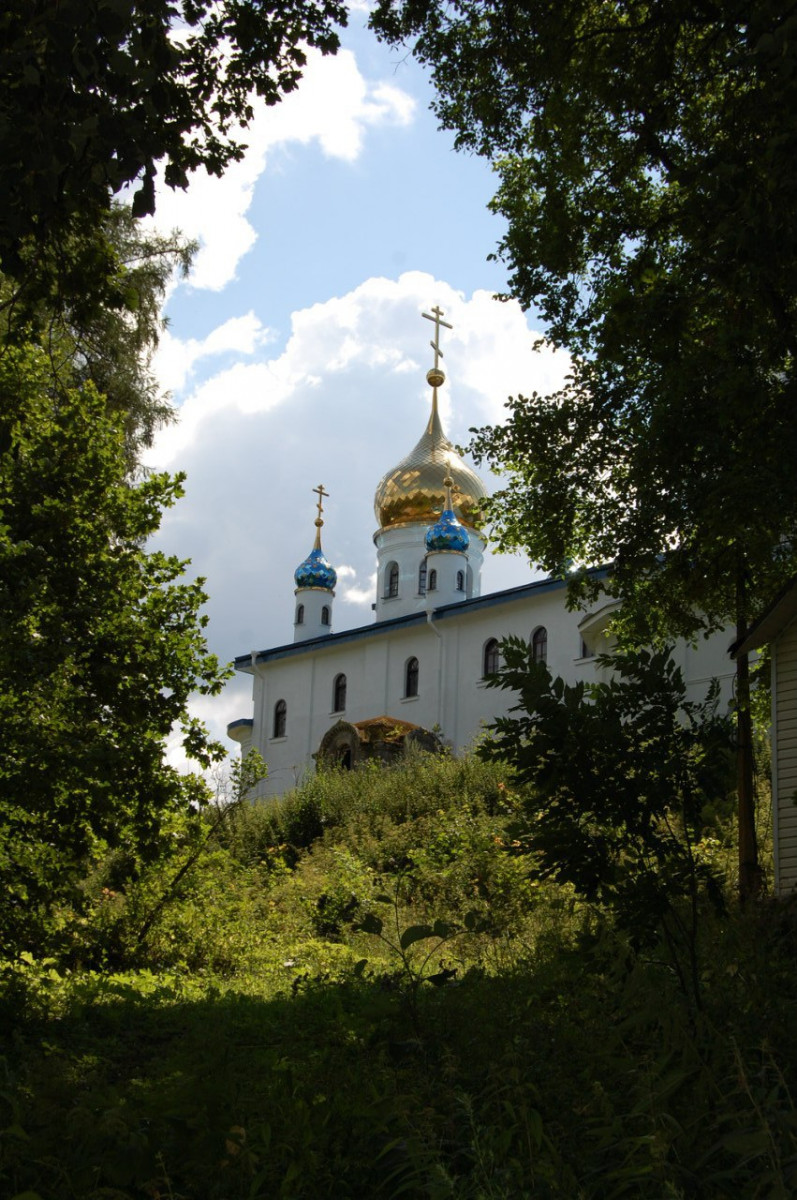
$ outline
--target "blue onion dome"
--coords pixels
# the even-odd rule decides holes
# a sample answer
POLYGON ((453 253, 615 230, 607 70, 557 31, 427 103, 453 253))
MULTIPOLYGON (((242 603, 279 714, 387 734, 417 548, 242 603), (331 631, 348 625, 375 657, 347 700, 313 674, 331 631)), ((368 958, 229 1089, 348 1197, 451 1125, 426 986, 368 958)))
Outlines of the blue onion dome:
POLYGON ((294 576, 296 586, 302 588, 322 588, 332 591, 337 583, 336 571, 327 560, 319 546, 314 548, 296 570, 294 576))
POLYGON ((454 480, 448 474, 444 481, 446 492, 445 506, 437 522, 428 529, 425 540, 427 551, 454 551, 463 552, 467 550, 469 543, 469 535, 466 528, 461 524, 454 513, 451 492, 454 480))
POLYGON ((322 517, 322 498, 328 494, 323 491, 323 485, 319 485, 318 489, 313 489, 320 495, 317 503, 318 515, 314 523, 316 527, 316 534, 314 546, 307 558, 296 569, 294 577, 297 588, 317 588, 333 591, 337 581, 337 575, 335 570, 324 556, 321 546, 321 529, 324 523, 322 517))

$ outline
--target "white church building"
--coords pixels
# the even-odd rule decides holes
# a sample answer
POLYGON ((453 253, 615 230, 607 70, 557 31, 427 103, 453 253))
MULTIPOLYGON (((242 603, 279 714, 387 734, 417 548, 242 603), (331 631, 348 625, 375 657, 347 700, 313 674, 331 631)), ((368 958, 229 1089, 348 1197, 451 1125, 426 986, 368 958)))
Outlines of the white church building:
MULTIPOLYGON (((434 365, 426 376, 432 392, 430 420, 415 447, 380 479, 375 495, 377 579, 373 624, 333 633, 336 574, 321 549, 324 488, 318 487, 315 546, 295 572, 294 642, 235 658, 235 669, 253 676, 254 716, 230 723, 227 734, 241 745, 242 755, 256 747, 268 765, 268 776, 258 788, 259 795, 279 795, 296 786, 320 758, 348 766, 370 757, 390 758, 406 742, 430 743, 430 730, 457 754, 470 746, 486 724, 512 707, 512 693, 487 687, 484 678, 498 668, 500 641, 513 634, 532 643, 534 656, 569 683, 598 679, 596 657, 612 647, 608 627, 615 603, 605 600, 591 612, 570 612, 566 606, 566 583, 547 578, 482 596, 481 571, 486 547, 475 525, 487 489, 446 438, 438 412, 438 390, 446 379, 440 367, 439 330, 446 324, 438 307, 424 315, 435 322, 434 365)), ((728 655, 728 635, 720 633, 694 646, 678 642, 673 653, 693 698, 702 698, 712 677, 721 679, 723 701, 730 701, 734 667, 728 655)))

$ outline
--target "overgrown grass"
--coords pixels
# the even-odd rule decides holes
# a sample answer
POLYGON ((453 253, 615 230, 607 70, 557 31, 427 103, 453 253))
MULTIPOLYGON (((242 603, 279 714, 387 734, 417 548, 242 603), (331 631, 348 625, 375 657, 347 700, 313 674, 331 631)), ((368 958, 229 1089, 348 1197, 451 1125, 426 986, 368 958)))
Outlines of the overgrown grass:
POLYGON ((321 775, 277 804, 235 810, 220 839, 207 847, 141 942, 139 932, 192 848, 188 833, 164 862, 123 891, 114 887, 112 867, 87 883, 94 901, 88 918, 65 924, 71 940, 61 959, 42 962, 32 954, 3 970, 1 1012, 5 1050, 0 1081, 0 1195, 45 1200, 204 1200, 402 1197, 597 1197, 789 1197, 797 1193, 797 1008, 797 925, 793 909, 768 903, 720 919, 706 914, 699 936, 703 1009, 697 1014, 685 1001, 663 948, 636 956, 602 916, 580 905, 564 890, 534 883, 510 836, 516 803, 512 780, 494 765, 418 756, 400 769, 321 775))

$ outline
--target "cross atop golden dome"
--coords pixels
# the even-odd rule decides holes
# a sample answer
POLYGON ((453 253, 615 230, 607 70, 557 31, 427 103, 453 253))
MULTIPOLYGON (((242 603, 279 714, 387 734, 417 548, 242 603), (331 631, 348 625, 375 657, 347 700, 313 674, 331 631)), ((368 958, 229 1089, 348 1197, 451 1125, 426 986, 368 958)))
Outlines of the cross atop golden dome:
POLYGON ((432 410, 425 431, 412 451, 382 478, 375 494, 375 516, 381 529, 402 525, 418 523, 428 526, 436 521, 446 505, 445 478, 450 475, 452 482, 449 486, 457 493, 456 501, 460 519, 465 524, 474 527, 481 505, 487 494, 483 484, 476 474, 464 461, 446 437, 439 417, 437 391, 446 378, 438 363, 442 355, 439 344, 440 325, 450 329, 452 325, 442 320, 443 314, 439 306, 434 306, 431 314, 423 313, 424 318, 435 321, 435 338, 430 344, 435 353, 435 363, 426 376, 432 390, 432 410))

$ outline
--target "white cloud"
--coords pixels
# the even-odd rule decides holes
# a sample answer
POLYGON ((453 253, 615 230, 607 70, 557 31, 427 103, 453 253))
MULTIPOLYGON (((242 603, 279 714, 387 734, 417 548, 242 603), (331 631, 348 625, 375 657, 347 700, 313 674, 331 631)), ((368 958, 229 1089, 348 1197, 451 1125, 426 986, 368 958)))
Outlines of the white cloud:
POLYGON ((351 565, 336 565, 337 581, 337 592, 346 602, 355 606, 369 607, 373 601, 376 587, 376 575, 374 571, 363 584, 358 584, 358 571, 351 565))
POLYGON ((463 312, 463 319, 453 333, 453 340, 462 346, 460 379, 475 393, 476 401, 474 412, 481 424, 497 424, 504 420, 506 398, 519 393, 528 396, 534 389, 543 394, 554 392, 562 387, 570 367, 569 356, 546 343, 537 350, 533 349, 541 334, 530 330, 517 302, 498 302, 487 291, 476 291, 463 312), (500 345, 501 351, 498 355, 495 348, 500 345))
POLYGON ((250 310, 246 315, 229 319, 217 327, 204 339, 191 339, 181 340, 173 336, 167 327, 162 333, 158 347, 153 357, 152 366, 163 388, 171 393, 183 390, 195 364, 205 358, 230 352, 249 355, 271 338, 270 332, 250 310))
POLYGON ((185 191, 158 188, 156 223, 163 230, 178 229, 201 244, 189 280, 194 287, 220 290, 234 278, 239 261, 253 245, 257 236, 247 217, 257 181, 264 171, 269 154, 278 149, 317 141, 326 156, 352 162, 360 155, 367 128, 386 124, 406 125, 414 118, 415 100, 401 89, 384 82, 371 83, 362 76, 352 50, 342 49, 332 58, 310 49, 300 87, 272 108, 256 98, 254 119, 240 137, 247 148, 241 161, 230 165, 221 178, 196 173, 185 191))
POLYGON ((342 599, 354 607, 368 608, 372 606, 376 592, 377 576, 376 572, 372 572, 364 586, 350 585, 342 589, 342 599))

